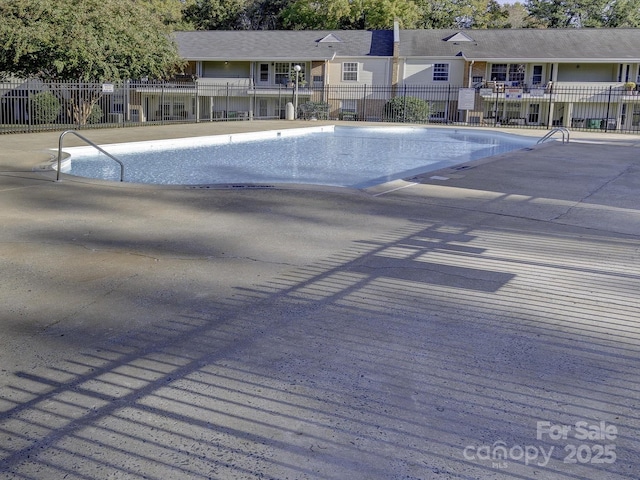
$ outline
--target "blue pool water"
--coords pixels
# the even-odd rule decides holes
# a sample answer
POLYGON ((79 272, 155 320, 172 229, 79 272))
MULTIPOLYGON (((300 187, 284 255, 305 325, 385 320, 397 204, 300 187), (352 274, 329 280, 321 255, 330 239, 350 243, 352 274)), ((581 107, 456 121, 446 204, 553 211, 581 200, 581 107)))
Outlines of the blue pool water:
MULTIPOLYGON (((536 142, 530 138, 493 132, 461 129, 412 127, 323 127, 193 138, 181 140, 169 140, 101 146, 125 164, 125 181, 139 183, 180 185, 302 183, 361 188, 482 158, 530 146, 536 142)), ((91 147, 65 148, 71 156, 62 171, 73 175, 110 180, 119 180, 120 170, 116 162, 91 147)))

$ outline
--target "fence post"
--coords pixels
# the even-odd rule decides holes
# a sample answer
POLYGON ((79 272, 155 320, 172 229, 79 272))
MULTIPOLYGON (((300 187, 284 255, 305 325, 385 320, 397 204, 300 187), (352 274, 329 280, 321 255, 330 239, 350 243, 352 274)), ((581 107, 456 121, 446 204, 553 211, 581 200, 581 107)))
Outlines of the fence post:
POLYGON ((447 124, 451 121, 450 116, 450 101, 451 85, 448 85, 447 92, 447 99, 445 109, 445 117, 447 121, 447 124))
POLYGON ((407 86, 405 83, 403 86, 403 116, 402 121, 403 123, 406 122, 406 103, 407 95, 406 97, 407 86))
POLYGON ((199 93, 199 85, 196 79, 193 79, 195 86, 195 105, 196 123, 200 123, 200 116, 201 116, 200 112, 199 93))
POLYGON ((493 87, 496 89, 496 93, 494 111, 494 126, 497 126, 498 120, 498 106, 499 94, 499 90, 496 86, 493 87))
POLYGON ((225 114, 224 118, 227 119, 229 118, 229 104, 230 100, 229 95, 229 82, 227 82, 226 85, 226 97, 225 114))
POLYGON ((366 94, 366 90, 367 84, 363 85, 363 119, 361 120, 366 120, 367 105, 366 94))
POLYGON ((549 88, 549 96, 548 113, 547 128, 551 128, 553 126, 552 111, 552 102, 553 88, 554 84, 552 82, 549 88))
POLYGON ((612 86, 609 86, 608 98, 606 114, 605 119, 605 129, 604 127, 605 134, 608 130, 609 118, 611 102, 612 88, 612 86))
POLYGON ((164 125, 164 111, 165 97, 164 99, 165 93, 165 82, 161 82, 161 96, 160 109, 161 121, 161 125, 164 125))

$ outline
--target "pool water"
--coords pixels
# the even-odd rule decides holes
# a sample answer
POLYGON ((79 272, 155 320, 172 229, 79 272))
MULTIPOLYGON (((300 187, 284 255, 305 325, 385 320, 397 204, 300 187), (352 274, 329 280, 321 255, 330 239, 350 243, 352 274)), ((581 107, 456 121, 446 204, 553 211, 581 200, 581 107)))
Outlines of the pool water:
MULTIPOLYGON (((101 146, 125 164, 125 181, 138 183, 176 185, 300 183, 362 188, 530 146, 535 143, 534 139, 514 135, 465 129, 410 127, 341 127, 325 126, 321 127, 148 142, 101 146)), ((120 180, 120 168, 116 162, 91 147, 65 148, 71 156, 62 171, 73 175, 110 180, 120 180)))

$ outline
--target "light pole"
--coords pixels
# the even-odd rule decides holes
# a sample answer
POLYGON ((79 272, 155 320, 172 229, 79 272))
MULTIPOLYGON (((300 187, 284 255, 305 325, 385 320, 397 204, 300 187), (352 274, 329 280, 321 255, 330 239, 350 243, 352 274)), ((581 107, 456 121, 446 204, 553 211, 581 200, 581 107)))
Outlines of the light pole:
POLYGON ((293 67, 295 72, 295 84, 294 105, 294 119, 297 119, 298 111, 297 113, 298 107, 298 92, 299 72, 301 71, 302 67, 298 64, 297 64, 293 67))

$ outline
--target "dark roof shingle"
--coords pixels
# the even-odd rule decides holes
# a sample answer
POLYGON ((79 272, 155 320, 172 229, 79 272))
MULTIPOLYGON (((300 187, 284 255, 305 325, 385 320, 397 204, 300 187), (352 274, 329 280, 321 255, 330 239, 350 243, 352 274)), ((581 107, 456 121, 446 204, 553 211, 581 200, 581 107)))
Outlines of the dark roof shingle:
POLYGON ((337 55, 342 57, 357 56, 393 56, 393 32, 389 30, 371 31, 344 30, 338 31, 214 31, 202 31, 174 32, 175 38, 179 48, 179 52, 183 58, 195 60, 223 60, 227 59, 242 60, 278 59, 289 60, 321 60, 330 59, 337 55), (338 38, 340 42, 319 42, 324 38, 332 34, 338 38))

